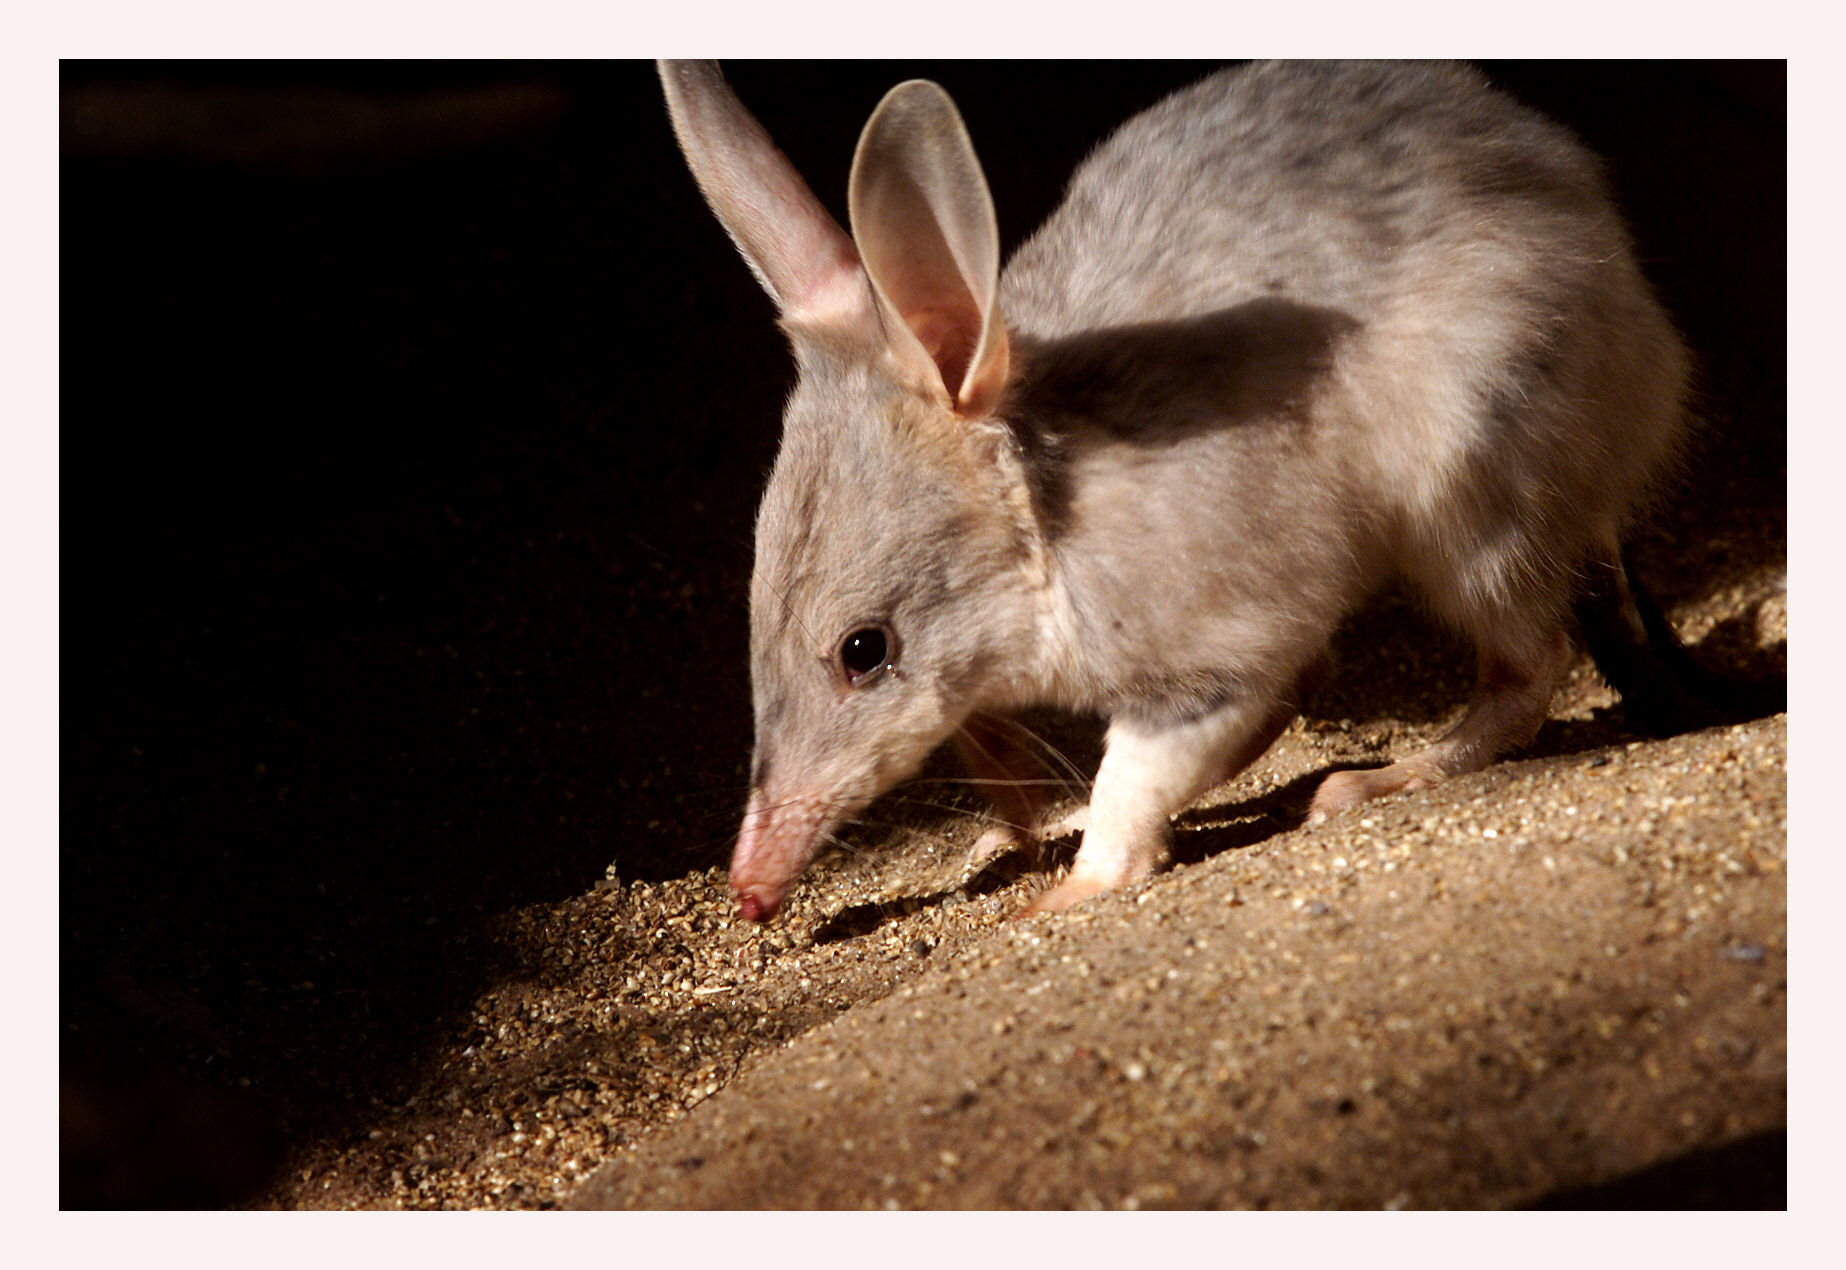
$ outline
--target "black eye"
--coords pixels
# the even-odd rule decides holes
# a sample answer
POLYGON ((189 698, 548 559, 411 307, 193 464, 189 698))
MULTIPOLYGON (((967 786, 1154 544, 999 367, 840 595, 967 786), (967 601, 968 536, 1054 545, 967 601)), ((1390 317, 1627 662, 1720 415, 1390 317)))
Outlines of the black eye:
POLYGON ((850 632, 842 642, 839 653, 839 660, 849 685, 855 686, 872 674, 887 667, 891 648, 886 633, 878 627, 863 627, 850 632))

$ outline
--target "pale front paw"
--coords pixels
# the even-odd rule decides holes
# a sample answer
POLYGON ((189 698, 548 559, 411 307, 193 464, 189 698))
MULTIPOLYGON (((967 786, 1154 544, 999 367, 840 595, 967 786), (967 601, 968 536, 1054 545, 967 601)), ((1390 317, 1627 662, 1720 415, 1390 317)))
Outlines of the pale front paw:
POLYGON ((999 858, 1035 844, 1030 836, 1010 825, 998 824, 989 827, 980 834, 970 848, 963 862, 963 871, 970 876, 979 872, 999 858))
POLYGON ((1113 888, 1107 883, 1098 879, 1073 874, 1040 895, 1017 915, 1021 919, 1043 914, 1060 912, 1095 895, 1113 888))
POLYGON ((1089 805, 1083 804, 1049 820, 1039 828, 1040 840, 1051 841, 1078 835, 1087 830, 1089 819, 1089 805))

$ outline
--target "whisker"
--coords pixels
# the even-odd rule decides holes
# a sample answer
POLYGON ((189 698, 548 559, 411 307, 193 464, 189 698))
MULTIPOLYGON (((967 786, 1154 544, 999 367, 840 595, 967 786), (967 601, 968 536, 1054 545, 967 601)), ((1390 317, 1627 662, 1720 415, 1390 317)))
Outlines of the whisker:
POLYGON ((658 556, 669 563, 676 563, 676 558, 667 552, 644 539, 631 531, 627 531, 625 536, 636 544, 658 556))
MULTIPOLYGON (((762 583, 779 601, 788 617, 800 628, 812 644, 814 640, 812 632, 807 628, 801 617, 785 593, 778 589, 765 578, 762 583)), ((754 583, 756 575, 752 575, 754 583)))
POLYGON ((1015 736, 1022 738, 1045 759, 1050 760, 1047 764, 1048 769, 1055 772, 1061 769, 1067 776, 1072 789, 1088 790, 1091 781, 1076 764, 1055 745, 1020 720, 1007 716, 998 716, 1000 722, 1012 731, 1015 736))
MULTIPOLYGON (((953 803, 907 796, 903 796, 896 800, 907 806, 949 813, 976 820, 984 824, 992 824, 996 825, 1004 823, 992 809, 981 807, 968 807, 953 803)), ((902 827, 921 830, 922 826, 904 825, 902 827)))
POLYGON ((1065 778, 998 778, 944 775, 921 778, 915 783, 925 785, 941 784, 971 787, 1046 788, 1069 789, 1072 781, 1065 778))

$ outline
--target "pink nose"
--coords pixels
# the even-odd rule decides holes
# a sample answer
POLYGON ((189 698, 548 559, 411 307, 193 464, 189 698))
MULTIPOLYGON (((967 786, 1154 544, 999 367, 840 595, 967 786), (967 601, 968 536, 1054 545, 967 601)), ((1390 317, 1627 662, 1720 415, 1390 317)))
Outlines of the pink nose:
POLYGON ((745 891, 737 895, 739 914, 745 921, 758 922, 767 921, 774 913, 776 906, 775 902, 767 902, 751 892, 745 891))
POLYGON ((730 886, 744 921, 765 922, 776 912, 806 855, 791 863, 787 857, 791 831, 802 829, 802 820, 785 818, 790 808, 801 806, 793 801, 769 805, 761 789, 753 792, 741 825, 730 868, 730 886))

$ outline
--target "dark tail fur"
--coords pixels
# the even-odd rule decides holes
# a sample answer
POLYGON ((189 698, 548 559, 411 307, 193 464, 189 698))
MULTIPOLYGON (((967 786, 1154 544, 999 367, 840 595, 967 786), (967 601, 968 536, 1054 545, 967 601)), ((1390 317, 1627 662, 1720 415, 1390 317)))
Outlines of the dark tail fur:
POLYGON ((1626 550, 1619 561, 1593 564, 1591 578, 1576 603, 1576 615, 1585 643, 1601 673, 1622 698, 1630 725, 1653 736, 1668 736, 1703 727, 1761 717, 1787 710, 1786 682, 1758 683, 1720 674, 1698 663, 1639 583, 1626 550))

